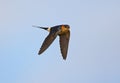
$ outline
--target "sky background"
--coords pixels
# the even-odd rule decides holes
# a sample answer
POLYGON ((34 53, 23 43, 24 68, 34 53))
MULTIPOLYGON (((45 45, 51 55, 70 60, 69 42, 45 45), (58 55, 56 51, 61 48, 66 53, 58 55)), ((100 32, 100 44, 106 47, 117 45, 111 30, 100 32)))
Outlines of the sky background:
POLYGON ((0 83, 120 83, 120 0, 0 0, 0 83), (47 26, 53 26, 60 24, 70 24, 71 35, 70 40, 67 61, 63 60, 61 54, 59 44, 59 38, 58 36, 51 46, 42 54, 38 57, 38 52, 40 47, 48 33, 49 32, 36 28, 32 27, 32 25, 47 26))

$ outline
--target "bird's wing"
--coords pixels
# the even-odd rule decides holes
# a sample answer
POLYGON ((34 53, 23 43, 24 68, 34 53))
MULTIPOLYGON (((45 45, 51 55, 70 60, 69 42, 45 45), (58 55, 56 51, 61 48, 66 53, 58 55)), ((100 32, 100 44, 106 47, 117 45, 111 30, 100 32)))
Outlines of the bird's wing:
POLYGON ((63 59, 66 59, 67 55, 68 47, 70 36, 70 31, 67 32, 67 33, 60 35, 60 47, 63 59))
POLYGON ((42 53, 46 50, 55 39, 57 36, 58 35, 57 32, 53 33, 54 32, 50 32, 49 34, 45 39, 40 49, 38 54, 40 55, 42 53))

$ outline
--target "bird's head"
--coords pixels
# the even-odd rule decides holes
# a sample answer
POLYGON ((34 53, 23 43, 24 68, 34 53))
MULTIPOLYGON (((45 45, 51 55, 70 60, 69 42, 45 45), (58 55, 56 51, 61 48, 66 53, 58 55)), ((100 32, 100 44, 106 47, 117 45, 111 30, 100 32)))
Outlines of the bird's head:
POLYGON ((70 27, 70 26, 66 24, 64 25, 63 26, 67 29, 71 28, 70 27))

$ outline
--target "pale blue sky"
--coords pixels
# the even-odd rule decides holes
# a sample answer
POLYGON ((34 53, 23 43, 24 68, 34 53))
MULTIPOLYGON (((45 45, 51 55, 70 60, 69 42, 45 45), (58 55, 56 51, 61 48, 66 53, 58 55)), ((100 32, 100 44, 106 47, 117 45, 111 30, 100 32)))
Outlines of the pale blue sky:
POLYGON ((120 0, 58 0, 18 0, 1 0, 0 3, 0 83, 120 83, 120 0), (40 47, 45 38, 48 34, 48 32, 32 27, 32 25, 49 26, 59 25, 57 24, 69 24, 71 27, 71 36, 69 45, 68 56, 66 61, 63 60, 60 53, 59 42, 59 38, 57 38, 49 48, 40 56, 37 55, 40 47))

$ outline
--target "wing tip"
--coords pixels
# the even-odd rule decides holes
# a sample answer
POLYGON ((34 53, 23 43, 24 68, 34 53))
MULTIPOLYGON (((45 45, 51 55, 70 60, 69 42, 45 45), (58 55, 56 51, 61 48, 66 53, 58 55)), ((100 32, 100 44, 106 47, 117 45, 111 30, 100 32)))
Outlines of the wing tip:
POLYGON ((40 55, 40 53, 37 54, 40 55))
POLYGON ((65 56, 63 56, 63 60, 66 60, 67 57, 65 56))
POLYGON ((66 58, 63 58, 63 60, 66 60, 66 58))
POLYGON ((38 55, 42 54, 42 53, 41 49, 38 53, 38 55))

